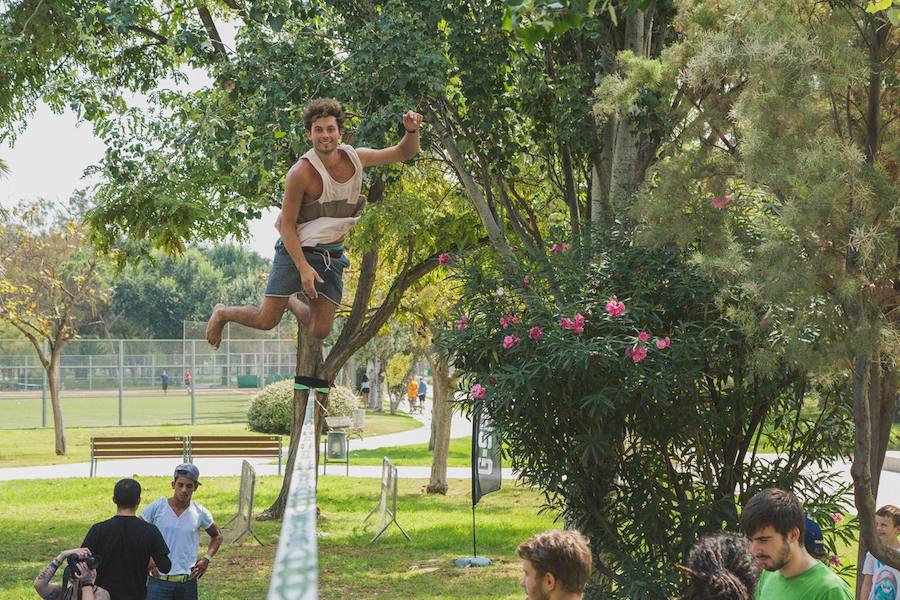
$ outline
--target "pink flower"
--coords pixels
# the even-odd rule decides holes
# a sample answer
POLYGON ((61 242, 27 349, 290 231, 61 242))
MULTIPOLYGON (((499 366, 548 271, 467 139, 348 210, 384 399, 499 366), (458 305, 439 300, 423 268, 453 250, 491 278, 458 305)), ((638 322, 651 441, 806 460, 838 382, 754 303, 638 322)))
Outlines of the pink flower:
POLYGON ((668 336, 662 339, 657 339, 655 342, 657 348, 661 350, 669 346, 670 344, 670 339, 668 336))
POLYGON ((466 327, 471 321, 468 315, 464 314, 456 321, 456 326, 459 331, 464 331, 466 327))
POLYGON ((560 251, 560 247, 558 244, 554 243, 551 247, 550 250, 551 253, 557 253, 560 251))
POLYGON ((445 265, 449 262, 450 258, 449 254, 447 253, 441 253, 438 257, 438 261, 440 265, 445 265))
POLYGON ((644 331, 641 331, 638 335, 638 340, 645 343, 649 341, 649 336, 648 332, 644 331))
POLYGON ((503 342, 503 348, 507 350, 518 344, 520 340, 517 336, 513 335, 509 335, 504 337, 503 342))
POLYGON ((503 329, 508 329, 509 326, 513 325, 518 324, 519 320, 515 314, 509 314, 507 315, 501 315, 499 319, 500 324, 503 329))
POLYGON ((561 250, 564 251, 568 251, 569 249, 569 244, 567 243, 562 243, 561 246, 561 250))
POLYGON ((537 326, 533 326, 529 331, 529 338, 535 341, 540 341, 543 336, 543 332, 541 327, 537 326))
POLYGON ((486 397, 486 389, 477 382, 476 384, 472 385, 469 392, 471 397, 477 399, 482 399, 486 397))
POLYGON ((731 195, 725 195, 721 196, 711 196, 710 200, 713 207, 720 210, 725 208, 729 204, 731 203, 733 199, 731 195))
POLYGON ((624 313, 625 309, 624 303, 617 301, 616 295, 613 295, 610 300, 606 305, 606 310, 609 315, 613 317, 617 317, 624 313))
POLYGON ((835 555, 834 555, 830 557, 829 561, 832 565, 836 566, 840 566, 841 565, 841 561, 839 557, 835 555))
POLYGON ((833 517, 834 522, 838 524, 843 522, 845 517, 842 513, 837 513, 837 512, 832 514, 832 519, 833 517))
POLYGON ((628 357, 632 357, 634 352, 633 348, 630 347, 626 347, 624 354, 628 357))
POLYGON ((641 362, 647 355, 647 351, 645 347, 639 346, 640 347, 635 347, 632 351, 630 356, 635 363, 641 362))
POLYGON ((874 283, 869 283, 868 285, 868 289, 871 291, 875 291, 876 287, 876 284, 874 283))
POLYGON ((579 313, 572 319, 565 317, 561 318, 559 323, 562 328, 573 332, 577 334, 583 333, 584 329, 585 317, 579 313))

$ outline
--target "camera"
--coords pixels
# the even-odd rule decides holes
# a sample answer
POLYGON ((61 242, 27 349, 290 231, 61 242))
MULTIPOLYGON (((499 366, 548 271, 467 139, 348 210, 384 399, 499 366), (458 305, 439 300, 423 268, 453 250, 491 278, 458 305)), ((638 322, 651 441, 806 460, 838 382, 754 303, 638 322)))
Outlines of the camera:
POLYGON ((78 569, 78 563, 83 562, 87 565, 88 569, 96 569, 100 563, 100 558, 93 555, 89 555, 81 559, 77 554, 72 554, 67 557, 68 565, 76 576, 82 575, 78 569))

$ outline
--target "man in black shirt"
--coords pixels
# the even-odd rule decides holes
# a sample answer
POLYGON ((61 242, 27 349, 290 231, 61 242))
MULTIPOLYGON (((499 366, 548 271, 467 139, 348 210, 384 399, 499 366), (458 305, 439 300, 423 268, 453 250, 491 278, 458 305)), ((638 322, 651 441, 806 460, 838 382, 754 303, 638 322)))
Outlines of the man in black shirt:
POLYGON ((100 558, 96 584, 109 591, 111 597, 116 600, 145 600, 148 565, 151 556, 160 570, 167 572, 171 566, 168 548, 159 529, 136 516, 136 511, 140 501, 141 486, 135 479, 123 479, 115 484, 113 500, 117 507, 117 514, 108 520, 92 525, 81 546, 91 550, 92 554, 100 558))

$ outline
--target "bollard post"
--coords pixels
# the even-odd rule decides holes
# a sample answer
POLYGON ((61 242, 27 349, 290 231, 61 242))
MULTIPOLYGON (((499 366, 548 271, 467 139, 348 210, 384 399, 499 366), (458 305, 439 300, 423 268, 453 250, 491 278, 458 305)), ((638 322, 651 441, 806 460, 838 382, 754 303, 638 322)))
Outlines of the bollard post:
POLYGON ((118 346, 118 425, 123 426, 123 398, 124 376, 124 340, 120 338, 118 346))

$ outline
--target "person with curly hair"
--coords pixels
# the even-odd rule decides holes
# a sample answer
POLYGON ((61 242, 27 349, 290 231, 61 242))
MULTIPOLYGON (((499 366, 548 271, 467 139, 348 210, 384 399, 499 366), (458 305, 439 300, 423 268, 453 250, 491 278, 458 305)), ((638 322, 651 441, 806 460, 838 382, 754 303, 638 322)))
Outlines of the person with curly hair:
POLYGON ((318 339, 325 339, 331 331, 336 307, 341 304, 343 288, 343 272, 349 265, 343 246, 344 237, 358 220, 366 199, 361 194, 363 169, 410 160, 419 150, 419 131, 424 117, 413 111, 407 111, 401 119, 405 134, 398 144, 383 149, 357 148, 341 143, 345 116, 341 104, 335 99, 321 98, 310 102, 303 111, 302 120, 312 147, 287 171, 282 207, 276 225, 281 237, 275 247, 275 256, 261 306, 234 306, 216 305, 207 326, 206 339, 215 348, 219 348, 225 324, 234 322, 259 330, 270 330, 280 322, 285 310, 291 310, 305 330, 318 339))
POLYGON ((722 532, 702 538, 693 546, 684 565, 678 565, 687 575, 689 581, 681 600, 752 600, 754 595, 761 568, 751 552, 749 542, 744 536, 727 532, 722 532))

